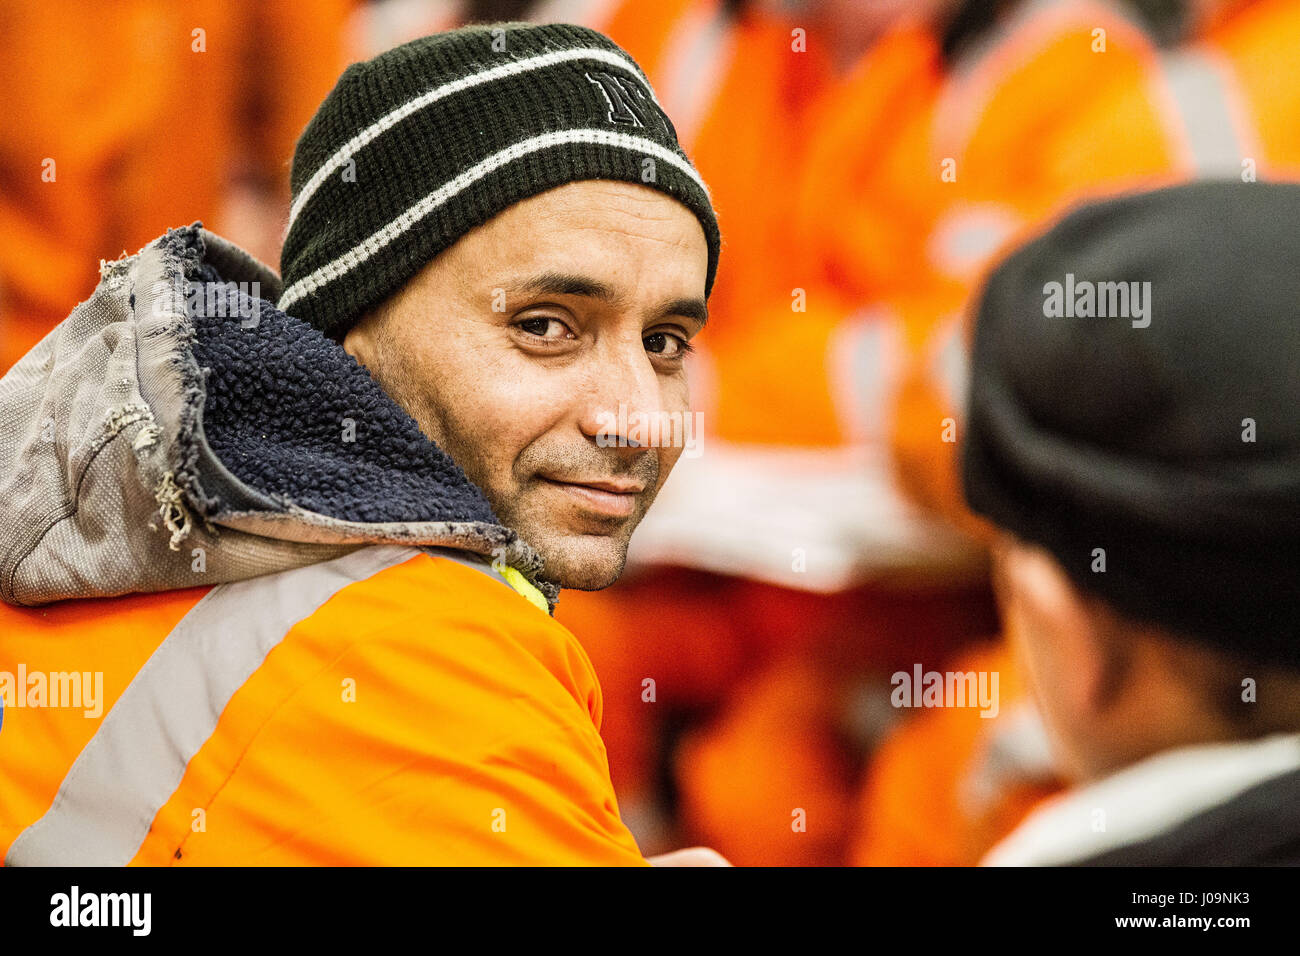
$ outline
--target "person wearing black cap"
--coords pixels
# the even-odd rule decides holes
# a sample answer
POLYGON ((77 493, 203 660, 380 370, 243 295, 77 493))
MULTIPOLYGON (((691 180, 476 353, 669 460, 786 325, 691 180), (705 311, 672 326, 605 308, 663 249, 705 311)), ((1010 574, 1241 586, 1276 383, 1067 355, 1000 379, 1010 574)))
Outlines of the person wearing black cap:
POLYGON ((971 507, 999 527, 994 574, 1008 632, 1024 660, 1062 771, 1080 786, 1044 804, 985 858, 985 864, 1300 864, 1300 239, 1300 185, 1201 182, 1084 206, 1009 256, 991 273, 977 307, 961 480, 971 507))

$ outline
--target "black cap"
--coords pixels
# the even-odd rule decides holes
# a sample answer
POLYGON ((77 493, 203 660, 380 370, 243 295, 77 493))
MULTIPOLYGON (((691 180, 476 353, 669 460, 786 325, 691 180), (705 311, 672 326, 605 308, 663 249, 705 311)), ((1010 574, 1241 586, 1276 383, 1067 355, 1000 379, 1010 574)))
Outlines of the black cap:
POLYGON ((1044 235, 1016 250, 992 273, 978 302, 962 472, 965 494, 972 509, 1019 537, 1048 548, 1078 586, 1134 617, 1258 662, 1300 666, 1300 184, 1201 182, 1090 205, 1074 211, 1044 235))

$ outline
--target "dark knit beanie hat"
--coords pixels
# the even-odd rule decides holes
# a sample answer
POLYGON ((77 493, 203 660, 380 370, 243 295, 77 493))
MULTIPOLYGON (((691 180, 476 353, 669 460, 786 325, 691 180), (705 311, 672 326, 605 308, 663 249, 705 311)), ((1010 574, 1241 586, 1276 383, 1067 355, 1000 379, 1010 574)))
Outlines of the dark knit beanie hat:
POLYGON ((1004 261, 990 276, 978 306, 962 467, 963 486, 970 506, 1003 528, 1050 551, 1077 585, 1127 614, 1256 662, 1300 666, 1300 233, 1300 184, 1202 182, 1082 207, 1004 261))
POLYGON ((461 236, 517 202, 568 182, 597 179, 625 181, 654 188, 685 204, 701 221, 709 251, 706 292, 711 291, 719 253, 719 232, 706 187, 677 142, 675 130, 639 67, 622 49, 598 32, 572 25, 503 24, 465 28, 421 38, 349 67, 311 120, 295 149, 291 180, 293 202, 280 264, 285 287, 277 306, 336 337, 398 289, 461 236))

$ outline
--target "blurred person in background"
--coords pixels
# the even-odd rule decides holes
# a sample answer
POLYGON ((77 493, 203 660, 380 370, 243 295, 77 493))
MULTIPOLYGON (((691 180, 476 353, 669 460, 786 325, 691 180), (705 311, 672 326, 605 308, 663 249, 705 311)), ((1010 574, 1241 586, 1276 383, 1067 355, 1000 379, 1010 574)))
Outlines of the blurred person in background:
MULTIPOLYGON (((900 479, 913 497, 979 540, 989 540, 988 528, 967 513, 959 492, 954 451, 965 423, 961 400, 968 376, 963 318, 970 289, 996 249, 1079 199, 1207 176, 1295 179, 1300 169, 1300 70, 1290 52, 1300 41, 1300 9, 1292 3, 1258 2, 1104 5, 1090 3, 966 4, 961 30, 942 35, 903 24, 864 59, 857 78, 827 100, 823 137, 809 166, 804 209, 817 208, 817 195, 854 197, 832 229, 808 219, 801 233, 840 286, 874 300, 875 374, 892 410, 891 441, 900 479), (883 151, 863 152, 856 143, 887 141, 883 151)), ((863 784, 853 858, 856 863, 971 863, 1055 784, 1040 724, 1024 694, 1014 648, 1005 645, 968 657, 959 668, 1002 672, 1005 704, 996 721, 962 709, 932 710, 903 725, 885 741, 863 784)))
POLYGON ((0 123, 0 272, 0 374, 66 315, 69 296, 86 296, 95 285, 98 262, 139 248, 171 226, 200 219, 265 260, 276 259, 289 201, 287 158, 300 131, 345 64, 343 34, 353 0, 203 0, 182 4, 156 0, 124 0, 109 7, 81 2, 54 4, 16 0, 0 8, 0 54, 8 65, 0 79, 5 111, 0 123))
POLYGON ((1001 261, 980 293, 973 338, 971 387, 961 458, 962 488, 972 509, 995 525, 995 576, 1007 633, 1022 660, 1046 724, 1056 765, 1074 788, 1043 803, 983 861, 994 865, 1295 865, 1300 862, 1300 483, 1300 357, 1299 185, 1225 180, 1173 187, 1083 206, 1001 261), (1064 310, 1050 301, 1065 282, 1078 291, 1064 310))
POLYGON ((991 601, 983 591, 972 551, 899 495, 876 435, 864 434, 844 339, 844 315, 832 291, 816 284, 790 227, 799 218, 797 185, 816 133, 810 110, 878 30, 843 4, 679 3, 602 5, 604 27, 643 59, 693 158, 707 174, 728 238, 728 266, 710 305, 712 319, 691 360, 700 385, 693 395, 708 436, 700 457, 684 461, 630 556, 640 569, 613 591, 568 599, 558 613, 584 640, 607 689, 605 736, 620 798, 647 835, 668 841, 708 834, 735 863, 808 864, 842 863, 859 756, 880 715, 879 701, 863 700, 845 672, 894 671, 927 647, 932 657, 992 626, 991 601))

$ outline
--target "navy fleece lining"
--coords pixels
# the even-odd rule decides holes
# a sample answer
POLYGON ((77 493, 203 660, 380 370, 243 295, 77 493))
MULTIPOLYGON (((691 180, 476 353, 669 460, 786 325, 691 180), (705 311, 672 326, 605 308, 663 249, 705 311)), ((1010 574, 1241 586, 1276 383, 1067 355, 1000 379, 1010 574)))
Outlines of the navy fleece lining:
MULTIPOLYGON (((205 308, 189 310, 196 333, 191 347, 207 381, 202 423, 206 439, 220 461, 240 480, 280 501, 343 520, 361 522, 433 521, 498 523, 486 499, 445 452, 438 448, 345 350, 312 327, 227 284, 219 291, 226 308, 215 311, 205 293, 205 308), (241 317, 251 315, 254 309, 260 319, 255 327, 243 328, 241 317), (344 441, 347 419, 354 422, 354 441, 344 441)), ((203 264, 190 274, 191 283, 222 282, 211 265, 203 264)))

